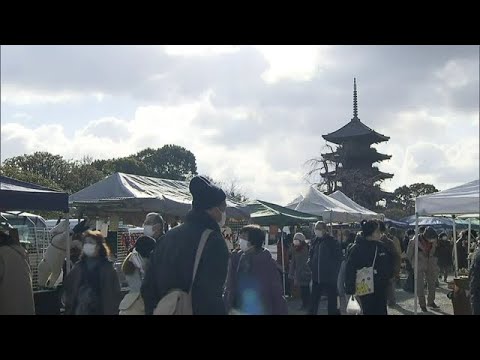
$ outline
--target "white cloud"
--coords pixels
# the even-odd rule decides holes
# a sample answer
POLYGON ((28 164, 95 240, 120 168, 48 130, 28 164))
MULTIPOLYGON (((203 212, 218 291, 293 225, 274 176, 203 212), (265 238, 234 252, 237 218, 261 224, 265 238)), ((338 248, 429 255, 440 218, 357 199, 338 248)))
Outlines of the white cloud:
POLYGON ((2 85, 1 94, 1 103, 10 104, 18 106, 25 105, 46 103, 47 104, 56 104, 68 102, 79 99, 82 95, 78 93, 70 92, 52 92, 44 91, 40 92, 28 89, 24 89, 9 85, 2 85))
POLYGON ((12 47, 2 48, 2 159, 27 152, 44 150, 78 159, 87 154, 99 159, 129 155, 147 147, 160 147, 166 144, 177 144, 186 147, 196 155, 199 172, 224 181, 235 178, 249 196, 283 204, 292 199, 306 187, 303 177, 307 170, 302 164, 321 153, 324 143, 321 134, 337 130, 351 118, 351 86, 354 75, 359 79, 360 118, 369 126, 392 139, 376 146, 379 152, 393 155, 391 160, 380 163, 380 170, 394 174, 394 179, 385 181, 384 188, 391 191, 402 185, 426 180, 441 188, 468 181, 478 174, 478 48, 421 47, 231 46, 74 47, 12 47), (52 124, 26 125, 25 118, 35 124, 51 120, 52 124), (60 125, 53 119, 65 118, 60 125))
POLYGON ((444 67, 437 71, 436 71, 435 75, 440 79, 444 81, 449 87, 453 88, 457 88, 461 87, 479 79, 472 78, 471 74, 477 71, 478 73, 478 61, 461 59, 459 60, 451 60, 446 63, 444 67))
POLYGON ((237 52, 239 50, 239 46, 227 45, 165 45, 164 48, 167 54, 173 56, 210 56, 222 54, 229 54, 237 52))
POLYGON ((269 69, 261 76, 267 83, 274 83, 283 79, 288 79, 301 81, 305 81, 309 80, 324 67, 331 64, 327 55, 329 46, 281 45, 261 45, 259 46, 253 46, 258 49, 269 63, 269 69))
POLYGON ((17 112, 19 113, 14 113, 12 117, 16 119, 22 119, 27 120, 32 119, 32 116, 30 114, 22 112, 17 112))

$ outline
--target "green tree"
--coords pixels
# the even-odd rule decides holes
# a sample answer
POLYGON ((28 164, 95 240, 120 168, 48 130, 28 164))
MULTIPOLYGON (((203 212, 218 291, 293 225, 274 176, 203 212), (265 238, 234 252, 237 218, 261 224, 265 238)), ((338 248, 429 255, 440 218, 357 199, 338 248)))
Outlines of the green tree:
POLYGON ((119 172, 137 175, 147 175, 147 169, 144 163, 133 156, 128 156, 130 157, 125 157, 113 159, 105 160, 97 160, 92 163, 92 166, 97 170, 108 176, 109 175, 119 172))
POLYGON ((61 186, 61 184, 71 170, 71 164, 59 155, 54 155, 47 152, 36 152, 30 155, 26 154, 7 159, 4 162, 3 167, 15 169, 14 171, 29 173, 51 181, 61 186))
POLYGON ((132 156, 145 165, 146 171, 146 175, 149 176, 175 180, 186 180, 197 174, 197 170, 196 159, 193 153, 182 147, 175 145, 166 145, 158 149, 147 148, 132 156))
POLYGON ((415 201, 416 197, 433 193, 438 192, 434 185, 422 183, 416 183, 409 186, 402 186, 396 189, 393 194, 393 198, 388 200, 386 205, 386 209, 391 211, 395 211, 400 214, 400 211, 404 213, 405 217, 411 215, 415 214, 415 201))
POLYGON ((49 188, 53 190, 57 190, 62 191, 63 189, 58 184, 51 180, 47 179, 40 175, 29 171, 22 171, 15 167, 7 165, 3 165, 0 169, 0 174, 9 177, 22 181, 26 182, 40 185, 49 188))
POLYGON ((97 170, 93 165, 84 163, 78 161, 73 163, 72 168, 70 172, 65 179, 62 184, 64 190, 70 194, 75 193, 105 178, 105 174, 101 171, 97 170))

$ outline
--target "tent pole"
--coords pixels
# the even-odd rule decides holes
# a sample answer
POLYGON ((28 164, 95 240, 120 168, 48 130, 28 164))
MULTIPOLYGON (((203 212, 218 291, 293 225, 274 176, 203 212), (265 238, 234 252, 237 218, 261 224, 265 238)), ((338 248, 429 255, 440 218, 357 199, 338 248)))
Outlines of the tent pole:
POLYGON ((331 209, 330 214, 330 235, 333 236, 333 219, 332 221, 333 216, 331 215, 333 215, 333 211, 331 209))
POLYGON ((419 225, 418 227, 419 218, 418 214, 416 211, 415 218, 416 216, 415 225, 415 240, 414 272, 414 314, 417 315, 418 309, 418 281, 417 283, 418 275, 418 245, 419 225))
POLYGON ((67 222, 67 233, 66 252, 66 273, 67 275, 70 271, 71 267, 71 258, 70 260, 71 246, 70 228, 69 219, 69 212, 65 213, 65 217, 67 222))
POLYGON ((286 285, 285 272, 284 253, 284 238, 283 231, 283 227, 282 225, 281 232, 281 248, 282 264, 282 268, 283 286, 283 294, 285 297, 286 293, 286 285))
POLYGON ((471 218, 469 218, 468 231, 468 250, 467 252, 468 266, 470 270, 470 253, 471 235, 471 218))
POLYGON ((458 275, 458 261, 457 246, 456 241, 457 243, 456 234, 456 228, 455 215, 452 215, 453 223, 453 231, 454 249, 454 262, 455 260, 454 267, 454 274, 456 278, 458 275))

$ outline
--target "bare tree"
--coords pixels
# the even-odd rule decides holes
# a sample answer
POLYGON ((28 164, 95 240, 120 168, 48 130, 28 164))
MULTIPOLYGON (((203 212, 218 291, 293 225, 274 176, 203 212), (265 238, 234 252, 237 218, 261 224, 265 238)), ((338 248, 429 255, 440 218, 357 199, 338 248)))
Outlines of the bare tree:
MULTIPOLYGON (((322 156, 310 159, 304 164, 310 168, 305 177, 307 181, 314 175, 320 175, 321 178, 319 182, 315 184, 320 191, 324 191, 328 194, 332 193, 338 189, 338 181, 335 176, 338 172, 341 161, 334 161, 328 160, 322 156)), ((336 151, 330 144, 326 144, 323 149, 327 149, 332 153, 336 151)))

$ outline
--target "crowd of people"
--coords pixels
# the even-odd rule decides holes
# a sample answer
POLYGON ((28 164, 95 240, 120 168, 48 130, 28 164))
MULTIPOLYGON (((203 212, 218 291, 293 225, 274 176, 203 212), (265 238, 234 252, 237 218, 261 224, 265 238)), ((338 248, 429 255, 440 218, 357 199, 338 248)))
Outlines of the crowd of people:
MULTIPOLYGON (((314 236, 293 227, 285 240, 278 243, 276 260, 264 246, 265 233, 260 226, 252 224, 243 227, 238 234, 238 245, 232 250, 228 249, 221 231, 226 221, 226 196, 224 191, 202 176, 196 176, 191 180, 189 188, 193 198, 191 211, 187 215, 184 222, 168 229, 161 215, 156 213, 147 214, 143 226, 144 232, 123 262, 121 269, 128 284, 128 293, 122 295, 119 279, 110 259, 110 250, 101 232, 83 228, 78 238, 82 245, 80 253, 74 255, 75 264, 63 280, 63 298, 66 315, 145 315, 166 314, 221 315, 288 315, 287 297, 298 289, 301 300, 301 309, 310 315, 317 315, 321 297, 326 295, 328 315, 340 315, 339 297, 357 303, 363 315, 388 315, 388 307, 396 307, 395 290, 399 284, 402 262, 409 275, 406 286, 413 282, 415 244, 414 233, 410 230, 403 235, 398 229, 386 227, 382 221, 372 220, 360 222, 360 231, 344 233, 343 242, 332 236, 324 222, 320 221, 314 225, 314 236)), ((35 314, 30 273, 25 251, 15 240, 14 229, 4 228, 0 233, 0 314, 35 314), (15 278, 4 276, 14 268, 17 274, 15 278)), ((427 307, 439 309, 434 300, 439 277, 446 281, 451 272, 453 245, 447 233, 438 234, 432 227, 420 228, 418 243, 418 300, 422 311, 427 312, 427 307), (425 283, 429 295, 425 298, 425 283)), ((473 313, 479 315, 479 295, 480 272, 478 241, 473 241, 470 250, 467 243, 468 233, 462 231, 456 244, 459 267, 467 267, 470 259, 471 296, 473 313)))

